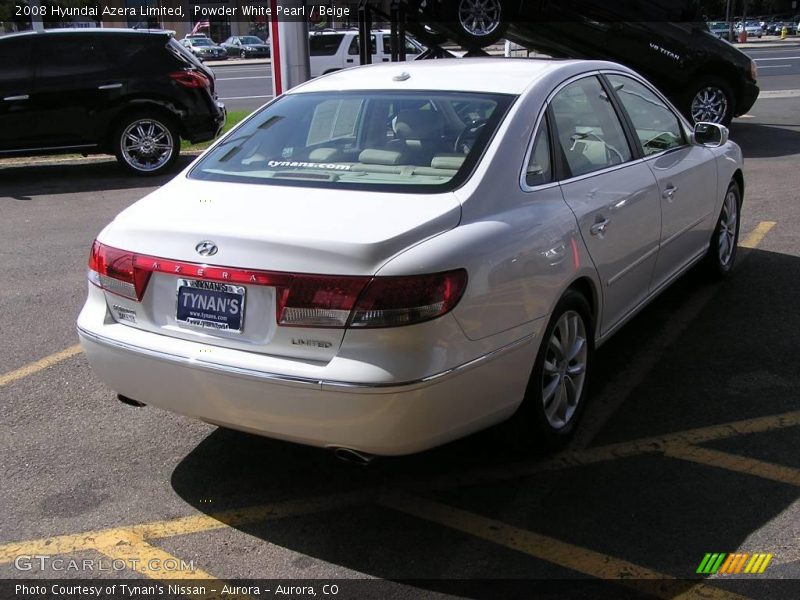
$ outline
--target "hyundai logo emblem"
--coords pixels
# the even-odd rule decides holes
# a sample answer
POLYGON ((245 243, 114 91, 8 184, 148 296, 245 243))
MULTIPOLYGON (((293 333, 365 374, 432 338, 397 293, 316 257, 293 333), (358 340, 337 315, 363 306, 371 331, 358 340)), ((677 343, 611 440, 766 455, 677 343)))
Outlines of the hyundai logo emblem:
POLYGON ((212 242, 207 240, 201 242, 196 245, 195 250, 202 256, 211 256, 215 255, 218 251, 218 247, 212 242))

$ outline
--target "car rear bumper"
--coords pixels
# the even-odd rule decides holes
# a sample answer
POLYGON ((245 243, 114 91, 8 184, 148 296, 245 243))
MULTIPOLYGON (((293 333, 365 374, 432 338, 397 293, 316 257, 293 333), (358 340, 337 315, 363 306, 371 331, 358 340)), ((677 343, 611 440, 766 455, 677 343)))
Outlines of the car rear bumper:
POLYGON ((338 380, 296 376, 256 370, 214 361, 207 346, 146 332, 119 323, 97 322, 85 308, 78 322, 79 340, 96 375, 118 393, 138 401, 233 429, 319 447, 344 447, 379 455, 401 455, 425 450, 490 426, 512 415, 523 396, 535 349, 533 335, 447 371, 413 381, 390 383, 350 383, 338 380), (168 342, 171 351, 163 351, 168 342))
POLYGON ((225 106, 221 101, 212 100, 213 108, 209 114, 200 116, 189 116, 184 119, 183 126, 186 138, 192 143, 196 143, 214 139, 219 135, 225 124, 227 116, 227 111, 225 106))

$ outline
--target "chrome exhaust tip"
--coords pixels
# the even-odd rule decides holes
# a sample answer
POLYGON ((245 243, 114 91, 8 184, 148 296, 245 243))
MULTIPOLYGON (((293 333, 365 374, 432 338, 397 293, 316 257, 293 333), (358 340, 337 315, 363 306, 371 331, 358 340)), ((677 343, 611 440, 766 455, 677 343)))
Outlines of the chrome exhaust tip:
POLYGON ((365 467, 369 465, 375 458, 375 456, 370 454, 358 451, 353 449, 341 447, 337 447, 333 451, 335 457, 345 462, 365 467))
POLYGON ((117 399, 121 402, 127 405, 134 407, 143 407, 147 405, 145 404, 127 397, 120 394, 118 394, 117 399))

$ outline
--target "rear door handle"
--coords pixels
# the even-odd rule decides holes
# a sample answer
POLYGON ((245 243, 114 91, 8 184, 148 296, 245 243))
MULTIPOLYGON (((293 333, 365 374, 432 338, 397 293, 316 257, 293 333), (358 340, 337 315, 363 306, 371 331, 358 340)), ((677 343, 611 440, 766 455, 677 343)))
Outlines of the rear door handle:
POLYGON ((6 101, 20 101, 27 100, 29 99, 29 95, 25 94, 26 95, 20 95, 4 97, 3 100, 6 101))
POLYGON ((609 222, 608 218, 598 222, 594 224, 590 227, 590 234, 594 236, 600 236, 604 235, 609 222))
POLYGON ((109 84, 105 84, 98 87, 99 90, 105 90, 118 89, 122 87, 124 85, 121 83, 111 83, 109 84))
POLYGON ((663 198, 671 201, 678 190, 678 186, 670 186, 663 191, 662 196, 663 198))

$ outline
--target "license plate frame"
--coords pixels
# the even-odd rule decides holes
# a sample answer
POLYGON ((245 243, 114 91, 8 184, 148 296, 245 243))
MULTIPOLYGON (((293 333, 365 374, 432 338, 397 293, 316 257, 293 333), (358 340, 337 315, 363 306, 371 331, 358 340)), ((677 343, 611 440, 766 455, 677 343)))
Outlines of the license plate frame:
POLYGON ((176 322, 182 326, 186 325, 202 329, 235 334, 241 334, 244 330, 245 322, 246 290, 245 286, 213 281, 181 278, 177 280, 176 303, 176 322), (211 298, 216 299, 219 306, 219 299, 225 300, 226 310, 218 310, 217 306, 209 308, 211 298), (197 299, 186 300, 185 293, 193 293, 197 295, 197 299), (236 312, 232 312, 233 300, 239 299, 236 312), (202 302, 199 298, 205 298, 202 302))

